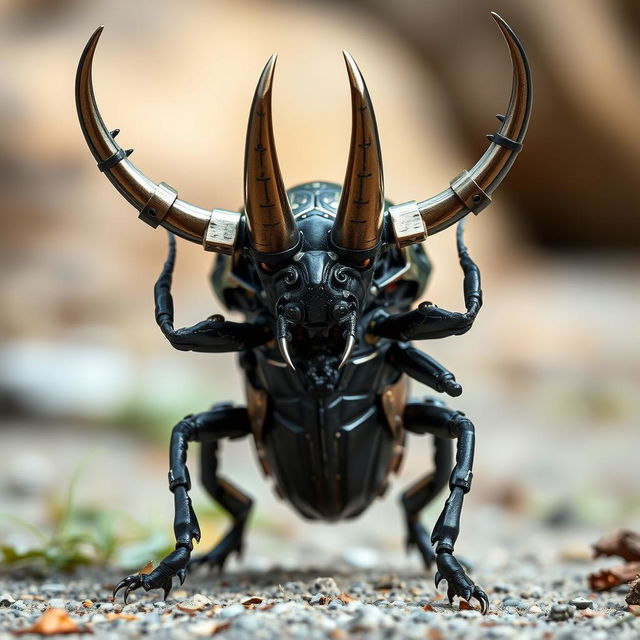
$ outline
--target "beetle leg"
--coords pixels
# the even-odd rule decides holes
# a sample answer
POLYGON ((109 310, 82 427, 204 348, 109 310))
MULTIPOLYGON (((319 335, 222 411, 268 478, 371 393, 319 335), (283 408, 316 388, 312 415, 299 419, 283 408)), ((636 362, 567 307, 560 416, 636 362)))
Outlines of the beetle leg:
POLYGON ((475 263, 470 257, 462 237, 463 221, 459 225, 457 231, 457 246, 459 259, 464 275, 463 287, 466 311, 464 313, 449 311, 438 307, 429 302, 421 303, 418 308, 408 312, 375 318, 368 327, 368 333, 377 336, 404 341, 441 338, 465 333, 471 328, 482 305, 482 295, 479 269, 475 263))
POLYGON ((188 564, 188 569, 206 564, 212 568, 217 566, 221 571, 229 555, 233 552, 242 553, 244 529, 253 503, 252 499, 235 486, 225 479, 217 475, 217 458, 218 442, 202 443, 201 450, 201 482, 214 500, 233 517, 233 523, 221 540, 207 553, 192 559, 188 564))
POLYGON ((190 327, 174 329, 174 308, 171 287, 176 252, 174 235, 169 232, 169 253, 159 277, 154 286, 155 316, 158 326, 174 348, 184 351, 209 352, 210 353, 243 351, 265 343, 274 337, 267 323, 259 320, 254 323, 246 322, 242 323, 226 321, 221 315, 215 315, 190 327))
POLYGON ((392 345, 388 353, 391 362, 399 371, 439 392, 444 392, 453 397, 461 396, 462 386, 456 382, 455 375, 434 359, 426 354, 415 348, 405 344, 396 343, 392 345))
POLYGON ((193 547, 193 540, 200 541, 200 528, 188 493, 191 487, 190 477, 186 464, 188 443, 194 441, 209 443, 214 442, 222 438, 237 438, 247 435, 251 432, 246 409, 227 405, 217 405, 210 410, 199 414, 187 416, 173 428, 170 443, 170 458, 169 487, 174 495, 175 514, 174 518, 175 550, 166 556, 150 574, 136 574, 128 576, 118 583, 114 590, 114 597, 123 587, 125 600, 131 591, 141 588, 146 590, 162 588, 166 598, 172 587, 173 578, 177 576, 182 583, 193 547))
POLYGON ((407 530, 407 548, 416 547, 420 553, 428 570, 435 559, 435 555, 428 530, 420 521, 419 517, 422 509, 435 498, 446 485, 452 466, 452 444, 450 439, 434 438, 434 471, 426 475, 408 488, 401 496, 401 504, 405 515, 407 530))
POLYGON ((473 424, 463 413, 448 408, 443 402, 430 400, 422 403, 410 402, 405 409, 404 420, 407 430, 419 433, 431 433, 438 438, 457 439, 456 462, 449 479, 450 495, 432 533, 431 542, 435 547, 437 571, 435 579, 437 586, 442 579, 448 582, 448 595, 451 602, 455 596, 469 600, 475 597, 480 603, 482 612, 486 614, 489 604, 487 594, 470 579, 454 555, 454 546, 459 534, 461 513, 464 495, 470 491, 475 443, 475 429, 473 424))

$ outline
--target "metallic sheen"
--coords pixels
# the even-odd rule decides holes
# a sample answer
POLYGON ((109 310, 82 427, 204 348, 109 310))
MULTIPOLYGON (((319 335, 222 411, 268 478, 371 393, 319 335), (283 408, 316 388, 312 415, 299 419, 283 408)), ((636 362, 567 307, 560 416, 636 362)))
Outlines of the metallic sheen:
POLYGON ((273 130, 271 100, 273 75, 277 56, 273 55, 267 63, 261 75, 255 92, 250 114, 245 149, 245 208, 252 244, 255 249, 263 253, 278 253, 292 248, 298 242, 299 234, 287 197, 277 158, 273 130))
MULTIPOLYGON (((158 196, 159 185, 152 181, 133 165, 128 156, 115 141, 118 130, 112 135, 104 123, 95 100, 92 79, 92 63, 98 41, 103 30, 102 25, 91 36, 80 58, 76 76, 76 106, 81 127, 86 141, 94 157, 108 178, 125 199, 139 211, 147 210, 143 218, 149 222, 147 203, 158 196), (110 167, 108 162, 114 155, 118 161, 110 167)), ((176 234, 193 242, 202 242, 211 217, 211 211, 198 207, 176 197, 159 224, 176 234)))
POLYGON ((508 46, 513 68, 512 92, 506 115, 498 118, 503 122, 496 139, 506 138, 516 143, 509 148, 492 141, 485 153, 468 173, 467 186, 474 182, 478 188, 476 201, 466 203, 451 186, 439 194, 417 204, 430 234, 439 232, 451 225, 471 211, 478 212, 478 206, 489 204, 486 200, 500 184, 512 166, 526 133, 531 111, 532 81, 528 62, 523 48, 515 33, 499 15, 491 13, 501 31, 508 46), (474 203, 477 207, 468 206, 474 203))
POLYGON ((411 201, 397 205, 388 207, 388 213, 395 236, 397 246, 401 248, 424 241, 427 236, 427 230, 425 226, 416 202, 411 201))
POLYGON ((226 254, 232 254, 234 250, 238 227, 241 215, 237 212, 220 209, 214 209, 207 227, 203 241, 203 246, 205 250, 226 254))
POLYGON ((348 163, 338 211, 332 232, 332 240, 336 246, 351 250, 365 250, 374 248, 378 243, 380 235, 384 201, 382 160, 376 120, 370 97, 363 78, 354 60, 346 50, 344 55, 350 82, 352 105, 352 131, 348 163))

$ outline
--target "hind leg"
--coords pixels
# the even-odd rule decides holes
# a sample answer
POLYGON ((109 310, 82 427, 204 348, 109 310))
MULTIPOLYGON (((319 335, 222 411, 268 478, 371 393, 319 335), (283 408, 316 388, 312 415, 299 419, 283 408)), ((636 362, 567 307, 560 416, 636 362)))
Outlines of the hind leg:
POLYGON ((401 503, 405 516, 407 531, 407 548, 416 547, 420 554, 427 569, 429 569, 436 557, 431 541, 429 532, 420 520, 420 513, 442 490, 447 484, 452 467, 452 442, 448 439, 434 438, 434 471, 426 475, 408 488, 401 496, 401 503))
POLYGON ((473 423, 462 413, 449 408, 441 402, 432 400, 420 403, 416 402, 409 403, 405 410, 405 426, 407 430, 419 433, 430 433, 439 438, 457 439, 456 463, 449 478, 450 495, 433 531, 431 542, 435 547, 437 571, 435 579, 436 587, 443 578, 448 584, 448 595, 451 602, 456 595, 469 601, 473 596, 480 602, 482 611, 485 614, 489 605, 486 593, 470 579, 454 555, 454 546, 459 534, 461 513, 464 495, 470 491, 475 443, 475 429, 473 423))
POLYGON ((226 511, 230 514, 233 520, 231 526, 219 542, 207 553, 192 559, 189 564, 189 569, 206 564, 211 568, 218 567, 221 571, 229 555, 233 552, 242 553, 244 530, 253 503, 252 499, 227 480, 217 475, 217 461, 218 442, 202 443, 201 450, 201 481, 213 499, 226 511))

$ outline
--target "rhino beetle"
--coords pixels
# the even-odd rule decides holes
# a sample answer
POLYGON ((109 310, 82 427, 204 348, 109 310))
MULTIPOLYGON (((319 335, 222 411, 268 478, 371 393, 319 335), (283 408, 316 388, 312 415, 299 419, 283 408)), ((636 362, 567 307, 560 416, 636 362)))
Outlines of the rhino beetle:
POLYGON ((181 199, 171 186, 148 179, 129 159, 132 151, 121 148, 101 118, 93 92, 92 62, 102 27, 93 34, 81 56, 76 79, 76 104, 84 137, 101 170, 150 227, 164 226, 170 233, 170 253, 155 287, 156 321, 165 336, 177 350, 208 352, 238 352, 246 384, 247 407, 219 404, 201 413, 187 416, 173 428, 170 444, 169 487, 175 498, 175 548, 148 575, 129 575, 115 586, 114 595, 124 587, 125 602, 131 590, 163 588, 166 597, 176 576, 182 583, 190 566, 222 566, 231 552, 240 552, 252 499, 217 472, 218 441, 253 436, 259 461, 281 495, 305 518, 334 521, 359 515, 383 490, 402 459, 406 432, 434 435, 435 469, 407 489, 401 498, 409 545, 417 548, 427 568, 436 564, 435 581, 447 580, 449 598, 477 599, 484 613, 488 608, 487 594, 471 580, 454 554, 464 496, 471 488, 475 432, 470 419, 436 399, 408 400, 406 381, 411 378, 454 397, 463 391, 450 371, 410 343, 461 334, 470 329, 482 304, 479 272, 462 241, 462 221, 458 227, 457 248, 464 277, 465 312, 451 312, 426 301, 411 307, 422 296, 431 267, 421 244, 427 237, 486 207, 521 149, 531 111, 531 77, 526 55, 515 33, 498 15, 492 14, 508 45, 513 68, 512 96, 498 132, 489 135, 489 147, 473 168, 455 177, 444 191, 428 199, 393 205, 385 200, 380 145, 371 99, 355 60, 344 52, 352 99, 352 134, 344 185, 313 181, 285 191, 275 151, 271 104, 275 55, 266 63, 253 98, 246 141, 244 210, 203 209, 181 199), (244 314, 245 322, 231 322, 216 314, 188 328, 174 329, 171 287, 176 235, 219 254, 212 277, 213 288, 227 309, 244 314), (189 496, 191 483, 186 463, 188 444, 200 442, 202 484, 231 517, 233 523, 218 544, 206 554, 192 559, 193 542, 202 536, 189 496), (448 484, 450 494, 431 534, 419 520, 420 511, 448 484))

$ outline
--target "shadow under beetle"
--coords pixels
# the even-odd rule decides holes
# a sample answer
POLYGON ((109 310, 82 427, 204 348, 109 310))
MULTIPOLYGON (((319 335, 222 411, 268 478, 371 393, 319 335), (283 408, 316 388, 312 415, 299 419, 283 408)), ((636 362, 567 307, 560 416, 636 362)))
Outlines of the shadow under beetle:
POLYGON ((230 552, 240 552, 252 500, 217 472, 218 441, 253 436, 263 471, 272 478, 279 493, 305 518, 335 521, 360 515, 383 490, 401 462, 406 432, 435 436, 435 469, 401 494, 409 546, 417 547, 427 568, 436 563, 435 581, 447 580, 449 597, 476 598, 486 613, 489 598, 468 576, 454 554, 464 496, 471 488, 475 427, 465 415, 434 399, 407 400, 406 381, 408 377, 454 397, 463 391, 449 370, 411 345, 412 341, 459 335, 470 329, 482 304, 479 271, 462 242, 462 221, 458 227, 457 247, 464 278, 465 312, 451 312, 425 301, 411 311, 412 303, 421 297, 431 268, 420 242, 473 212, 478 214, 508 172, 522 146, 531 110, 531 77, 524 49, 511 29, 497 14, 493 15, 508 45, 513 67, 512 97, 498 133, 489 135, 490 145, 473 168, 458 175, 442 193, 423 201, 392 205, 384 200, 381 154, 374 112, 365 83, 352 57, 344 52, 352 96, 352 135, 344 186, 314 181, 285 191, 276 156, 271 115, 271 94, 275 56, 269 60, 259 80, 251 108, 245 154, 245 202, 243 212, 200 208, 181 199, 170 185, 152 182, 129 161, 132 150, 122 149, 102 121, 92 89, 92 62, 102 27, 93 34, 81 56, 76 79, 76 102, 83 133, 100 169, 149 225, 170 230, 170 253, 155 287, 156 321, 175 349, 208 352, 237 352, 246 379, 247 407, 220 404, 207 411, 186 417, 175 426, 171 435, 169 485, 175 499, 175 549, 148 575, 131 575, 122 580, 113 592, 163 588, 166 597, 176 576, 183 582, 188 568, 203 564, 222 567, 230 552), (211 283, 227 309, 243 313, 245 322, 229 322, 217 314, 188 328, 174 329, 170 287, 175 258, 175 234, 219 254, 211 283), (190 481, 186 461, 189 442, 200 442, 202 481, 209 493, 232 517, 232 525, 219 543, 207 554, 192 559, 193 540, 200 541, 200 528, 189 497, 190 481), (430 536, 419 518, 419 513, 448 483, 450 494, 430 536))

